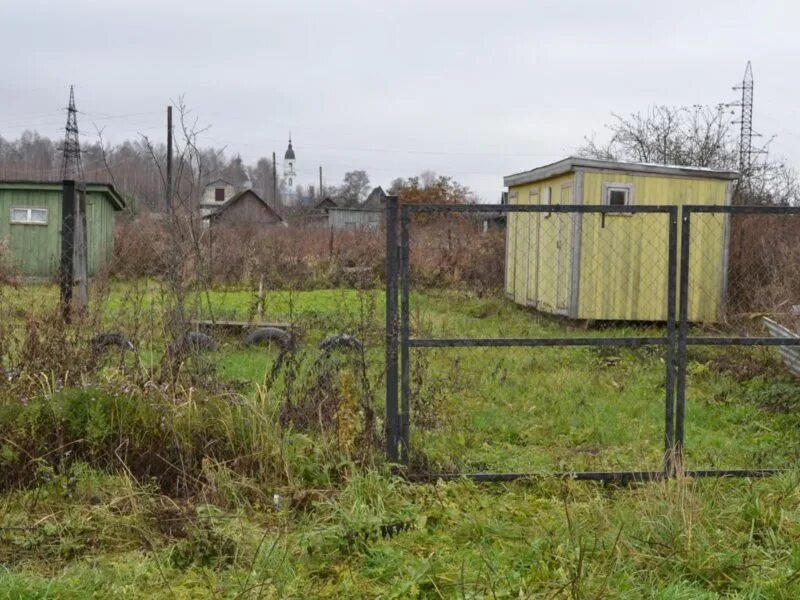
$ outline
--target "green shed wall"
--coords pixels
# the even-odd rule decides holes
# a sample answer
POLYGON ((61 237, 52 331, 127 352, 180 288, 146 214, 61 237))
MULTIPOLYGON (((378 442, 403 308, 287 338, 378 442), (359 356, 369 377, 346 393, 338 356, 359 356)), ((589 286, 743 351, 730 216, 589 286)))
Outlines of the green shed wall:
MULTIPOLYGON (((61 187, 44 189, 26 186, 0 188, 0 241, 8 250, 12 266, 19 276, 38 278, 52 278, 58 275, 60 256, 61 204, 62 196, 61 187), (48 221, 47 225, 11 224, 11 210, 15 207, 44 208, 48 209, 48 221)), ((114 208, 104 193, 88 191, 87 196, 87 233, 89 273, 93 276, 112 255, 114 239, 114 208)))
POLYGON ((104 194, 88 192, 87 197, 88 258, 90 275, 96 274, 104 264, 111 260, 113 252, 114 240, 115 211, 110 202, 106 199, 104 194))

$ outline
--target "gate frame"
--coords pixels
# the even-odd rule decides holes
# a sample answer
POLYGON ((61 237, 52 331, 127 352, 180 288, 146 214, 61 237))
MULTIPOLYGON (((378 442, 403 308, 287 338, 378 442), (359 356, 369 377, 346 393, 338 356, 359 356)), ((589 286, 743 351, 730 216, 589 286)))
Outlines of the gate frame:
POLYGON ((412 477, 417 480, 456 479, 464 477, 478 481, 509 481, 517 479, 545 476, 563 477, 580 480, 610 481, 615 480, 653 480, 672 476, 674 471, 674 430, 675 332, 677 328, 676 306, 678 207, 674 205, 644 206, 570 205, 482 204, 478 205, 418 204, 400 206, 396 197, 392 196, 387 199, 386 226, 386 274, 386 324, 386 454, 389 462, 407 467, 409 463, 410 435, 410 348, 453 347, 542 347, 611 346, 622 347, 663 346, 665 350, 664 452, 662 471, 577 471, 573 472, 434 474, 412 477), (667 332, 665 336, 606 337, 488 338, 410 338, 409 224, 411 213, 472 213, 485 211, 508 213, 544 213, 597 214, 659 214, 667 216, 667 332), (400 297, 399 316, 397 298, 399 280, 400 297), (398 224, 400 231, 399 246, 397 238, 398 224), (398 380, 398 354, 400 371, 398 380))
MULTIPOLYGON (((681 211, 681 245, 679 291, 679 322, 677 356, 678 369, 676 387, 675 441, 674 450, 676 471, 688 476, 718 476, 759 477, 773 475, 786 470, 779 468, 757 469, 685 469, 684 461, 687 358, 688 345, 721 346, 800 346, 800 339, 738 336, 689 336, 688 301, 690 280, 691 214, 721 214, 728 218, 732 215, 743 214, 792 215, 800 216, 800 207, 769 205, 762 206, 724 205, 683 205, 681 211)), ((729 269, 729 258, 723 268, 729 269)), ((728 290, 722 290, 726 298, 728 290)))
POLYGON ((486 204, 476 205, 419 204, 399 206, 397 196, 389 196, 386 209, 386 453, 388 462, 407 466, 410 440, 410 348, 439 347, 534 347, 601 346, 638 347, 647 345, 664 346, 666 355, 664 443, 664 465, 662 471, 590 471, 534 473, 446 473, 409 476, 416 481, 467 479, 483 482, 498 482, 546 476, 597 481, 650 481, 680 476, 699 477, 763 477, 782 472, 786 469, 684 469, 687 348, 691 345, 733 346, 800 346, 800 339, 735 336, 689 336, 688 303, 692 213, 800 215, 800 206, 667 205, 647 206, 486 204), (540 213, 611 214, 659 213, 668 215, 667 337, 548 338, 411 338, 409 327, 409 225, 411 213, 467 213, 484 211, 540 213), (677 254, 679 207, 681 224, 680 258, 677 254), (402 370, 398 381, 398 356, 402 370), (400 314, 398 319, 398 291, 400 295, 400 314), (396 234, 400 224, 400 245, 396 234))

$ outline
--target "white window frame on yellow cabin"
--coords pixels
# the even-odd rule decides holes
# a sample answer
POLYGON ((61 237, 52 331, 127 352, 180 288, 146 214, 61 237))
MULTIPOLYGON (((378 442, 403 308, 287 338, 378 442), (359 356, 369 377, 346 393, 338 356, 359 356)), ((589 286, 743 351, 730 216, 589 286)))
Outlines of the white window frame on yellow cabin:
MULTIPOLYGON (((607 206, 621 206, 619 205, 611 205, 610 200, 611 192, 617 191, 621 191, 625 193, 625 202, 622 206, 634 206, 634 184, 629 183, 603 182, 602 199, 602 205, 607 206)), ((632 213, 617 213, 612 216, 631 216, 632 213)))

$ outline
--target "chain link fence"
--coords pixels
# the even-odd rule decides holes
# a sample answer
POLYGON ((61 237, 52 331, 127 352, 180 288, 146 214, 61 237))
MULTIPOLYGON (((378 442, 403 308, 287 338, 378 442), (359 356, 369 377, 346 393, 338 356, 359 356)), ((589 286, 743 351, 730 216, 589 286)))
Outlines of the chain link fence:
POLYGON ((782 325, 791 328, 793 290, 777 288, 781 272, 790 280, 798 261, 791 249, 761 240, 758 258, 770 272, 763 285, 752 285, 764 272, 752 272, 754 230, 769 231, 759 219, 772 218, 784 233, 797 226, 797 209, 744 209, 721 207, 548 205, 512 194, 506 206, 390 205, 387 214, 387 457, 405 467, 411 477, 428 478, 468 476, 480 480, 502 480, 541 474, 567 475, 579 479, 654 479, 682 473, 697 475, 760 475, 790 464, 797 456, 800 440, 787 437, 788 428, 747 437, 766 423, 757 416, 770 409, 751 397, 796 395, 797 386, 775 347, 797 345, 796 339, 772 338, 757 315, 783 316, 782 325), (489 213, 506 226, 506 248, 503 274, 505 299, 491 291, 446 284, 457 279, 443 275, 437 288, 422 283, 411 266, 415 253, 424 252, 415 234, 422 228, 484 227, 489 213), (752 370, 746 382, 734 357, 746 355, 752 370), (716 400, 720 393, 734 394, 735 408, 716 400), (774 314, 781 301, 786 308, 783 315, 774 314))
POLYGON ((800 223, 800 209, 795 207, 685 206, 682 211, 680 270, 680 314, 676 418, 676 447, 685 472, 697 474, 768 474, 793 464, 800 456, 800 440, 795 416, 800 405, 800 388, 796 385, 798 357, 798 316, 796 306, 800 299, 800 256, 795 239, 800 223))

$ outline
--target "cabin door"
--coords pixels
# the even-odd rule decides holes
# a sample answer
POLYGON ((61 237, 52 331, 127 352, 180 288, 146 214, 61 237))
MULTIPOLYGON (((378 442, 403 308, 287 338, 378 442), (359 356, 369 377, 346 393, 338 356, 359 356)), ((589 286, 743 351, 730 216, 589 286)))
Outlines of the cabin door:
MULTIPOLYGON (((555 213, 557 221, 556 234, 557 238, 556 245, 556 312, 565 314, 568 312, 571 280, 571 267, 572 225, 573 213, 555 213)), ((573 203, 571 185, 561 186, 560 205, 569 205, 573 203)))

